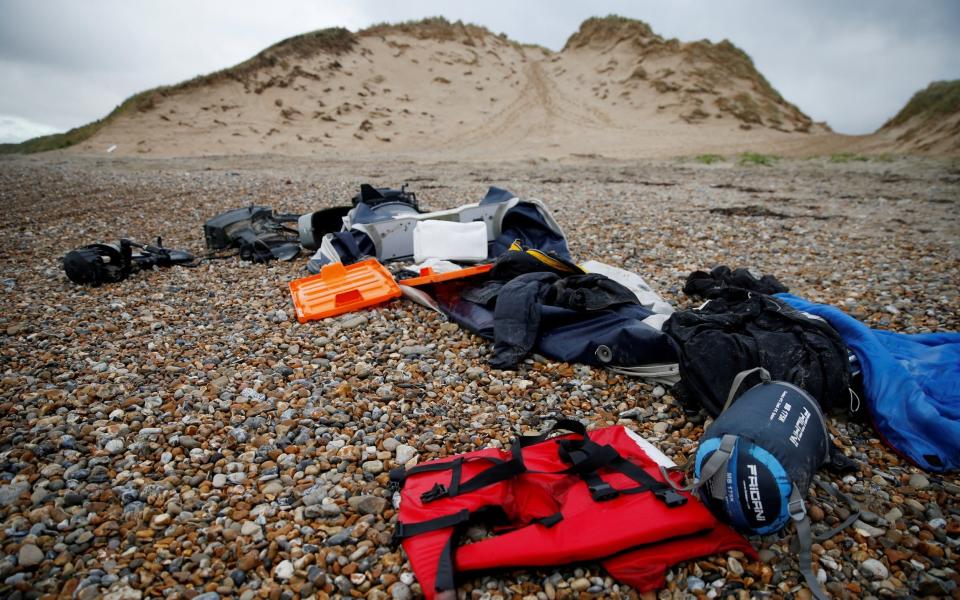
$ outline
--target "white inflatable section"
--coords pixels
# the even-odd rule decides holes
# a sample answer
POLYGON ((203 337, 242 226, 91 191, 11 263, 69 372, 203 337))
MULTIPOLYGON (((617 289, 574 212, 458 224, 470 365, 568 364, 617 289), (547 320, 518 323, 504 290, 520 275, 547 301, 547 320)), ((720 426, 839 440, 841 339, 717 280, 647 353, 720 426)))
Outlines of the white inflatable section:
MULTIPOLYGON (((639 275, 633 272, 593 260, 589 260, 579 265, 587 272, 601 274, 622 285, 634 293, 641 305, 655 313, 669 316, 674 312, 674 308, 667 302, 639 275)), ((651 325, 661 329, 651 321, 651 325)), ((658 325, 663 325, 661 320, 658 325)))
POLYGON ((462 267, 452 262, 446 260, 432 259, 428 259, 419 264, 415 264, 411 270, 419 273, 423 268, 431 268, 434 274, 440 274, 452 272, 463 269, 462 267))
POLYGON ((639 435, 625 426, 624 428, 628 435, 641 449, 646 455, 660 466, 667 468, 671 468, 677 465, 661 451, 639 435))

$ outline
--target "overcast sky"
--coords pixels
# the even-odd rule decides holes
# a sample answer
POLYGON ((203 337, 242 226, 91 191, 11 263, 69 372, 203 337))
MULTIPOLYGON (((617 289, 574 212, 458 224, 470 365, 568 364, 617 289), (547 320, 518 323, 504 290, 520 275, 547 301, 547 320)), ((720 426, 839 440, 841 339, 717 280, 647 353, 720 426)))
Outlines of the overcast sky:
POLYGON ((177 82, 241 62, 282 38, 325 27, 344 26, 354 31, 377 22, 394 22, 438 15, 479 24, 517 40, 558 50, 585 18, 613 13, 647 21, 658 34, 687 41, 728 39, 750 54, 758 68, 786 99, 814 118, 844 133, 870 133, 897 112, 913 93, 935 80, 960 79, 960 0, 899 1, 895 0, 697 0, 592 0, 445 2, 437 0, 274 1, 237 0, 0 0, 0 143, 73 128, 105 115, 125 98, 144 89, 177 82))

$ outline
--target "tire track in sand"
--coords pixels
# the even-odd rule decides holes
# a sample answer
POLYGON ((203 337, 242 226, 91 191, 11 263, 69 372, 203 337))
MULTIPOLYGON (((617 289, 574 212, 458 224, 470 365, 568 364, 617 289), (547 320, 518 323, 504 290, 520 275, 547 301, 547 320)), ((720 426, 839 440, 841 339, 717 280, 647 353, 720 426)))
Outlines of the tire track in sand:
POLYGON ((440 144, 440 148, 456 149, 499 142, 509 144, 540 135, 542 131, 551 132, 563 123, 571 123, 587 129, 604 129, 616 127, 614 123, 606 113, 593 107, 589 107, 565 97, 558 89, 556 84, 543 70, 542 61, 528 63, 524 71, 524 81, 516 99, 479 126, 455 134, 440 144))

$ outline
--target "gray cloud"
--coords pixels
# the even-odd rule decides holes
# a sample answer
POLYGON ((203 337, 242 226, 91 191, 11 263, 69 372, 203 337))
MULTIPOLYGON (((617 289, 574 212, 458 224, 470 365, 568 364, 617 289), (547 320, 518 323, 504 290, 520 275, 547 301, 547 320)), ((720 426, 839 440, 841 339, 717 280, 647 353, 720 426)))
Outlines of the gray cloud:
POLYGON ((34 122, 18 117, 6 115, 0 115, 0 143, 12 143, 20 141, 24 139, 56 133, 56 129, 52 127, 34 122))
POLYGON ((783 96, 813 117, 846 134, 872 132, 899 109, 914 92, 936 79, 960 79, 960 3, 948 0, 905 3, 889 0, 846 2, 815 0, 799 3, 739 0, 720 3, 683 0, 668 2, 614 0, 539 2, 492 0, 481 3, 446 3, 435 0, 328 2, 278 0, 267 5, 251 0, 190 2, 186 0, 151 1, 95 0, 89 2, 4 0, 0 10, 0 114, 63 130, 102 117, 129 95, 157 85, 170 84, 237 63, 285 37, 337 24, 355 30, 377 22, 393 22, 437 15, 476 23, 520 41, 558 50, 586 17, 615 13, 647 21, 659 34, 684 40, 729 39, 750 54, 760 70, 783 96))

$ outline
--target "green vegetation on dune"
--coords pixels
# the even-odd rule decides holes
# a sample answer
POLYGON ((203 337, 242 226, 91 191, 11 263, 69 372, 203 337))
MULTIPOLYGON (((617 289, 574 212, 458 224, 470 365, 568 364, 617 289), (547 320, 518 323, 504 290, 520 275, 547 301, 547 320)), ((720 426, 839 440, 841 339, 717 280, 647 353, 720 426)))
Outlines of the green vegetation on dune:
POLYGON ((960 112, 960 80, 932 82, 928 87, 914 94, 905 106, 891 119, 882 126, 881 130, 901 125, 916 116, 921 116, 926 120, 940 116, 960 112))
POLYGON ((400 32, 422 39, 433 39, 449 41, 468 37, 487 35, 494 35, 484 27, 460 21, 452 22, 441 16, 437 16, 416 20, 411 20, 393 24, 384 22, 375 24, 361 31, 359 35, 381 35, 400 32))
POLYGON ((337 27, 319 30, 287 38, 263 50, 253 57, 237 65, 213 73, 202 75, 174 85, 157 87, 134 95, 126 99, 105 117, 66 132, 33 138, 17 144, 0 144, 0 154, 33 153, 66 148, 87 140, 106 125, 122 115, 151 110, 159 100, 175 92, 200 87, 227 80, 244 81, 261 69, 285 64, 288 58, 301 58, 322 52, 336 55, 348 52, 356 42, 356 37, 349 30, 337 27))
POLYGON ((702 164, 710 165, 719 162, 723 160, 723 156, 716 154, 702 154, 695 157, 694 156, 694 160, 702 164))
POLYGON ((624 39, 633 38, 648 38, 661 42, 666 42, 663 38, 654 33, 650 25, 642 21, 613 14, 603 17, 591 17, 581 23, 579 30, 569 37, 562 50, 566 50, 585 46, 596 40, 624 39))
POLYGON ((779 158, 778 156, 752 152, 745 152, 739 155, 738 162, 741 165, 773 166, 779 158))
POLYGON ((132 96, 119 105, 105 117, 79 127, 71 129, 66 132, 37 137, 17 144, 0 144, 0 154, 27 153, 41 152, 66 148, 86 140, 92 136, 104 126, 119 116, 139 110, 144 111, 149 110, 154 104, 153 94, 161 94, 164 88, 155 88, 132 96))
POLYGON ((460 20, 452 22, 441 16, 436 16, 415 20, 411 20, 398 23, 377 23, 358 32, 358 36, 382 36, 393 33, 400 33, 421 39, 427 39, 443 41, 454 41, 462 43, 468 46, 474 46, 488 36, 497 38, 509 44, 518 49, 526 49, 539 50, 549 55, 550 50, 541 45, 520 43, 509 39, 505 33, 495 34, 485 27, 471 23, 465 23, 460 20))
POLYGON ((853 161, 862 162, 866 162, 870 160, 870 157, 849 152, 842 152, 840 153, 832 154, 829 159, 830 162, 835 163, 845 163, 853 161))

